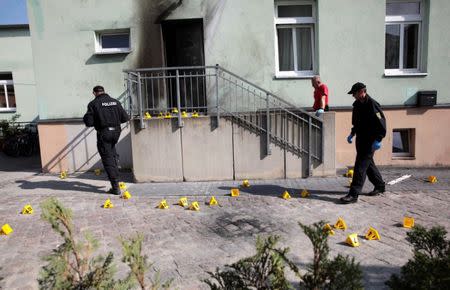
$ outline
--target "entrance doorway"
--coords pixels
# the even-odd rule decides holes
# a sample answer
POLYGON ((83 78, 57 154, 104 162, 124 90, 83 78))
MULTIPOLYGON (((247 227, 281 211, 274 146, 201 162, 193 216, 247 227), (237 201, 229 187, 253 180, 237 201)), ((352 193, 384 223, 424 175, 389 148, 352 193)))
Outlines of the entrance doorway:
MULTIPOLYGON (((203 19, 190 19, 188 20, 171 20, 162 22, 162 28, 165 51, 166 66, 171 67, 200 66, 205 66, 204 53, 203 30, 203 19)), ((189 111, 206 112, 207 101, 206 94, 205 72, 204 69, 179 69, 180 80, 179 84, 180 88, 180 105, 184 110, 189 111)), ((176 81, 169 81, 167 90, 171 93, 167 99, 169 107, 173 108, 177 106, 176 97, 176 81)), ((172 70, 168 71, 169 76, 175 76, 176 71, 172 70)))

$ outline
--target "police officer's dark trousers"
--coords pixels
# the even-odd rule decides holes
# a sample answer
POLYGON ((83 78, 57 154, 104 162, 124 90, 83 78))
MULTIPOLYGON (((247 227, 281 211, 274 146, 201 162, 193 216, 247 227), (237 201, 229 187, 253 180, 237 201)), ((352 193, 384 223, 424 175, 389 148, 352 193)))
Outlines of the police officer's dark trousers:
POLYGON ((350 189, 350 194, 356 196, 360 194, 361 192, 367 176, 370 182, 377 188, 384 188, 385 184, 380 173, 373 160, 374 152, 372 145, 374 141, 370 138, 357 138, 356 142, 356 146, 357 154, 354 169, 353 177, 350 189))
POLYGON ((107 127, 97 132, 97 147, 105 170, 111 183, 113 189, 117 189, 118 185, 119 175, 117 160, 117 154, 115 146, 119 139, 121 131, 119 127, 107 127))

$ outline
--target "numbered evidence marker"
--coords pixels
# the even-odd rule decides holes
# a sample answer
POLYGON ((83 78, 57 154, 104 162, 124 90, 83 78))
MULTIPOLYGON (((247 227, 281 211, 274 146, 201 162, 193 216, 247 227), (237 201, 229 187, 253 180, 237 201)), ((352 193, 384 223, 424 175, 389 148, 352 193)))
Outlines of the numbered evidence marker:
POLYGON ((0 234, 4 235, 8 235, 12 233, 13 231, 13 230, 9 224, 5 224, 1 227, 0 234))
POLYGON ((104 203, 103 208, 113 208, 114 206, 110 199, 107 199, 104 203))
POLYGON ((214 196, 213 195, 210 199, 208 204, 210 205, 208 206, 214 206, 218 205, 218 203, 214 196))
POLYGON ((413 217, 409 217, 405 216, 403 220, 403 227, 406 228, 410 228, 414 227, 414 219, 413 217))
POLYGON ((31 214, 33 213, 33 209, 31 205, 29 204, 28 204, 24 206, 21 213, 24 214, 31 214))
POLYGON ((355 233, 348 235, 348 236, 346 240, 346 243, 353 247, 358 247, 360 245, 358 239, 357 233, 355 233))
POLYGON ((334 228, 339 229, 346 230, 347 228, 346 222, 340 217, 339 217, 335 225, 334 224, 334 228))
POLYGON ((201 210, 200 209, 198 202, 192 202, 190 206, 189 205, 189 210, 197 211, 201 210))
POLYGON ((237 188, 232 188, 231 191, 231 196, 234 197, 239 197, 240 193, 239 189, 237 188))
POLYGON ((371 226, 365 236, 366 239, 369 240, 380 240, 381 238, 377 230, 372 227, 371 226))
POLYGON ((286 200, 290 199, 291 197, 288 191, 286 191, 282 194, 282 198, 286 200))

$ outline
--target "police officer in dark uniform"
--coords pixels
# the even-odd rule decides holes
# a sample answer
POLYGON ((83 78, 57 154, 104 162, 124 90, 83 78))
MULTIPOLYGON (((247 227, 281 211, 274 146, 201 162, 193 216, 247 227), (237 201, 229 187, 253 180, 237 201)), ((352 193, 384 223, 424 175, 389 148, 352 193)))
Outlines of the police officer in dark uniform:
POLYGON ((95 99, 88 104, 87 112, 82 119, 87 127, 94 127, 97 132, 97 147, 105 170, 111 183, 111 188, 108 192, 113 194, 120 195, 119 182, 119 174, 117 160, 118 157, 115 146, 119 139, 121 131, 120 124, 127 122, 129 120, 129 116, 123 108, 120 102, 106 94, 102 86, 94 86, 93 91, 95 99))
POLYGON ((356 134, 356 149, 357 153, 352 181, 348 195, 340 199, 342 203, 352 203, 357 202, 358 196, 361 192, 367 175, 370 182, 376 187, 368 195, 373 196, 377 195, 385 191, 385 184, 380 173, 375 164, 373 158, 375 151, 381 148, 381 142, 386 134, 386 120, 379 103, 374 100, 367 94, 366 87, 363 83, 358 82, 354 84, 348 94, 352 94, 356 100, 353 104, 352 121, 353 128, 351 129, 351 133, 347 138, 347 143, 352 143, 352 139, 356 134))

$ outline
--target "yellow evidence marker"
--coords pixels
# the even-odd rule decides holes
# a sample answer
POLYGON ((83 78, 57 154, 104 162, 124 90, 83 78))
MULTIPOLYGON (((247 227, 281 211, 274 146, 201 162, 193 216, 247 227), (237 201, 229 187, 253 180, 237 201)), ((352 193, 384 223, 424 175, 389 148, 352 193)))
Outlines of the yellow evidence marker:
POLYGON ((208 206, 214 206, 218 205, 218 203, 214 196, 213 195, 210 199, 208 204, 210 205, 208 206))
POLYGON ((436 183, 437 181, 437 177, 435 176, 429 176, 428 178, 428 182, 431 183, 436 183))
POLYGON ((189 205, 189 210, 197 211, 201 210, 200 209, 198 202, 192 202, 190 206, 189 205))
POLYGON ((125 183, 123 182, 119 182, 119 188, 122 190, 126 190, 127 188, 125 183))
POLYGON ((304 198, 310 197, 309 196, 310 194, 309 193, 306 189, 303 189, 301 193, 301 197, 304 198))
POLYGON ((231 191, 231 196, 234 197, 238 197, 240 194, 240 192, 238 188, 232 188, 231 191))
POLYGON ((249 179, 248 181, 247 179, 243 181, 242 186, 246 188, 250 187, 249 179))
POLYGON ((282 194, 282 198, 286 200, 290 199, 291 197, 288 191, 286 191, 282 194))
POLYGON ((188 205, 188 201, 186 197, 181 197, 178 202, 178 206, 179 205, 183 207, 189 206, 188 205))
POLYGON ((188 116, 189 115, 185 112, 187 111, 182 111, 181 117, 183 118, 187 118, 188 116))
POLYGON ((335 233, 330 224, 328 223, 324 225, 323 230, 323 231, 328 233, 330 235, 335 235, 335 233))
POLYGON ((174 114, 180 113, 179 112, 177 108, 173 108, 172 111, 173 115, 174 114))
POLYGON ((28 204, 24 206, 21 213, 24 214, 31 214, 33 213, 33 209, 31 205, 29 204, 28 204))
POLYGON ((347 228, 347 226, 344 220, 345 219, 343 219, 340 217, 339 217, 335 225, 334 224, 334 228, 339 229, 346 230, 347 228))
POLYGON ((107 199, 104 203, 103 208, 113 208, 114 206, 110 199, 107 199))
POLYGON ((173 117, 172 116, 170 112, 167 112, 164 116, 165 119, 169 119, 173 117))
POLYGON ((191 116, 193 118, 198 118, 199 116, 198 112, 194 111, 191 116))
POLYGON ((145 112, 144 117, 145 120, 148 120, 152 118, 151 114, 149 112, 145 112))
POLYGON ((1 233, 3 235, 8 235, 12 233, 13 231, 13 230, 9 224, 4 224, 1 228, 0 234, 1 233))
POLYGON ((67 171, 62 171, 60 174, 60 179, 64 179, 67 178, 67 171))
POLYGON ((126 199, 130 199, 131 197, 131 193, 130 195, 129 191, 125 191, 122 195, 121 198, 126 199))
POLYGON ((355 233, 348 235, 348 236, 346 240, 346 243, 353 247, 358 247, 360 245, 358 239, 357 233, 355 233))
POLYGON ((166 199, 164 199, 159 203, 158 208, 161 209, 168 209, 169 207, 167 203, 166 199))
POLYGON ((414 227, 414 218, 412 217, 404 217, 403 222, 403 227, 406 228, 410 228, 414 227))
POLYGON ((346 175, 346 177, 353 178, 354 171, 352 170, 354 169, 348 169, 346 175))
POLYGON ((377 230, 371 227, 370 227, 368 231, 365 236, 366 239, 369 240, 380 240, 381 238, 377 230))

